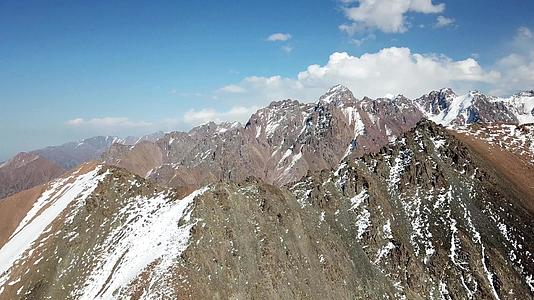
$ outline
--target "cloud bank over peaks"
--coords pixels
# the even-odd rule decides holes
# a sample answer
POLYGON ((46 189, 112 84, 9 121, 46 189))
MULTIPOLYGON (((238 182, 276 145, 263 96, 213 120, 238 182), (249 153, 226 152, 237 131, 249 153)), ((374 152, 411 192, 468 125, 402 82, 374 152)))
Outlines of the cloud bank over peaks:
POLYGON ((325 65, 314 64, 309 66, 293 78, 279 76, 263 77, 256 76, 246 77, 241 81, 221 89, 222 97, 226 96, 234 99, 253 100, 260 105, 276 100, 291 98, 306 101, 316 101, 320 95, 330 87, 339 83, 345 85, 353 91, 356 97, 368 96, 373 97, 380 97, 390 94, 402 94, 409 97, 417 97, 431 90, 446 87, 471 86, 475 87, 483 83, 493 83, 500 79, 500 72, 484 70, 475 59, 454 60, 444 55, 414 53, 408 48, 391 47, 383 49, 375 53, 366 53, 360 56, 353 56, 346 52, 335 52, 331 54, 325 65), (235 93, 231 91, 240 91, 235 93))

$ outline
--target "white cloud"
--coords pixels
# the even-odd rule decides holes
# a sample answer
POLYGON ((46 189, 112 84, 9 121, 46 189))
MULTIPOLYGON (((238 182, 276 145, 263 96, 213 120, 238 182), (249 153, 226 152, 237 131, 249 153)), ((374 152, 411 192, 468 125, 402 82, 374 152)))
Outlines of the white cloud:
POLYGON ((89 119, 77 118, 67 121, 66 124, 70 126, 79 127, 109 128, 137 128, 148 127, 152 126, 152 123, 143 121, 134 121, 124 117, 104 117, 100 118, 95 118, 89 119))
POLYGON ((281 48, 284 52, 289 53, 291 53, 292 52, 294 48, 292 46, 288 45, 283 45, 285 46, 281 46, 281 48))
POLYGON ((443 16, 438 16, 436 22, 435 27, 438 28, 442 28, 454 25, 455 21, 455 19, 454 18, 450 18, 443 16))
POLYGON ((517 39, 532 39, 533 37, 532 31, 529 28, 525 27, 519 27, 517 31, 516 38, 517 39))
POLYGON ((359 39, 353 39, 349 42, 359 47, 365 43, 366 42, 371 40, 375 40, 376 39, 376 35, 374 34, 370 34, 366 36, 359 39))
POLYGON ((276 42, 281 42, 290 40, 292 37, 292 35, 288 33, 273 33, 275 34, 271 34, 267 39, 267 41, 276 42))
POLYGON ((524 55, 529 53, 530 51, 534 49, 534 34, 531 29, 523 26, 517 29, 513 38, 511 45, 511 52, 520 53, 524 55))
POLYGON ((527 89, 534 89, 534 36, 531 30, 526 27, 519 27, 517 30, 512 42, 511 49, 511 53, 499 59, 495 65, 495 69, 499 71, 503 75, 501 80, 494 86, 491 92, 497 95, 508 95, 515 92, 527 89))
POLYGON ((363 31, 377 29, 387 33, 401 33, 408 31, 408 26, 405 15, 410 12, 427 14, 444 12, 445 4, 433 4, 431 0, 360 0, 352 1, 342 0, 343 5, 342 9, 346 17, 352 23, 340 25, 339 28, 350 35, 363 31))
POLYGON ((417 97, 431 90, 446 87, 476 87, 482 83, 494 83, 501 75, 497 72, 484 70, 475 59, 453 60, 443 55, 413 53, 407 48, 386 48, 376 53, 367 53, 360 56, 352 56, 345 52, 337 52, 330 55, 328 62, 324 65, 310 65, 293 79, 279 76, 265 77, 247 77, 235 85, 242 87, 246 92, 241 95, 244 102, 255 98, 261 106, 271 101, 290 98, 306 101, 314 101, 331 86, 340 83, 345 85, 351 89, 357 97, 369 96, 374 97, 381 97, 389 93, 394 94, 403 94, 410 97, 417 97))
POLYGON ((220 89, 221 92, 228 93, 241 93, 245 92, 245 90, 244 88, 237 85, 227 85, 220 89))
POLYGON ((198 110, 191 110, 185 113, 183 118, 184 122, 192 126, 200 125, 212 121, 216 122, 231 121, 238 121, 243 122, 247 120, 254 112, 258 110, 257 106, 248 107, 242 106, 234 107, 227 111, 219 111, 210 108, 198 110))
POLYGON ((69 120, 66 122, 68 125, 77 126, 82 125, 84 123, 84 119, 80 118, 74 118, 76 119, 69 120))
POLYGON ((492 91, 493 94, 500 95, 508 95, 512 93, 524 90, 530 90, 534 89, 534 49, 529 53, 523 54, 513 53, 504 57, 497 62, 496 67, 503 75, 503 80, 496 85, 492 91))
POLYGON ((153 122, 137 121, 121 117, 108 117, 88 119, 78 118, 67 121, 68 125, 74 128, 140 130, 165 128, 172 130, 198 125, 211 121, 219 122, 226 121, 246 121, 256 110, 272 101, 286 99, 297 99, 303 101, 315 101, 331 86, 340 83, 350 88, 356 97, 368 96, 373 98, 399 94, 414 98, 433 90, 445 87, 451 87, 461 93, 471 89, 480 89, 496 95, 507 95, 522 90, 534 88, 534 35, 529 28, 519 27, 511 40, 512 50, 500 59, 489 69, 482 67, 477 61, 477 56, 460 60, 454 60, 444 55, 413 53, 409 48, 386 48, 374 53, 366 53, 356 57, 345 52, 332 53, 325 64, 312 64, 293 77, 271 76, 251 76, 217 90, 213 96, 228 104, 229 110, 219 110, 211 108, 189 110, 177 118, 168 118, 153 122))

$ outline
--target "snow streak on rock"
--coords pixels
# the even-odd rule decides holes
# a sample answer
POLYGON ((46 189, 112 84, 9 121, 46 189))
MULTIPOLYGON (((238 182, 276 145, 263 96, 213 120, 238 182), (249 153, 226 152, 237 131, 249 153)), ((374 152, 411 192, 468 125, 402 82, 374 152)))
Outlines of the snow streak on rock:
POLYGON ((208 188, 203 188, 192 193, 180 201, 173 201, 167 198, 166 194, 159 194, 151 198, 142 197, 133 199, 114 216, 114 220, 126 218, 124 225, 113 230, 104 242, 90 252, 99 254, 99 262, 81 289, 77 290, 72 296, 82 299, 111 299, 120 298, 127 294, 130 284, 142 274, 150 266, 151 270, 146 274, 149 282, 144 289, 142 299, 152 299, 161 298, 168 294, 172 296, 171 286, 166 284, 170 276, 169 269, 176 261, 189 244, 190 231, 195 222, 191 217, 192 207, 195 197, 204 193, 208 188))
MULTIPOLYGON (((29 255, 39 246, 34 243, 44 234, 50 232, 50 225, 63 211, 73 200, 86 198, 109 173, 99 175, 101 168, 100 166, 85 174, 79 175, 75 173, 70 177, 58 179, 51 183, 46 191, 38 198, 33 206, 5 245, 0 250, 0 286, 4 285, 9 275, 9 271, 12 266, 29 255)), ((3 290, 3 286, 0 292, 0 296, 3 290)))

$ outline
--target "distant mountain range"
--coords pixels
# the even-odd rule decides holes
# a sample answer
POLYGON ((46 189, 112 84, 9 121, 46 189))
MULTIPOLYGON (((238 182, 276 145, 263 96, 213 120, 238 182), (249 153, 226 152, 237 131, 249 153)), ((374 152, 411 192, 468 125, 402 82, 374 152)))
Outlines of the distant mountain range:
POLYGON ((128 145, 133 145, 144 140, 155 141, 164 135, 162 131, 140 137, 135 137, 131 136, 124 139, 114 136, 99 136, 80 140, 80 141, 66 143, 58 146, 52 146, 30 152, 36 154, 44 158, 52 161, 66 169, 71 169, 85 162, 98 159, 103 152, 107 151, 112 144, 116 143, 128 145))
POLYGON ((28 152, 22 152, 18 154, 10 160, 0 164, 0 199, 35 186, 39 185, 59 176, 66 171, 77 167, 81 164, 89 161, 96 160, 115 143, 130 145, 143 141, 155 141, 164 135, 163 131, 140 137, 128 137, 124 139, 112 136, 100 136, 84 139, 79 141, 66 143, 58 146, 51 146, 41 149, 28 152))
MULTIPOLYGON (((305 299, 534 299, 534 152, 534 92, 523 92, 508 98, 489 97, 477 92, 457 96, 450 88, 432 92, 415 100, 400 96, 376 99, 356 99, 350 90, 338 84, 312 104, 292 100, 276 101, 254 113, 246 123, 208 123, 186 132, 172 132, 128 142, 105 138, 83 143, 77 160, 59 155, 45 169, 56 171, 43 173, 42 184, 30 180, 23 190, 0 201, 0 298, 69 299, 294 298, 305 299), (79 166, 67 171, 66 163, 79 166)), ((32 153, 18 156, 0 167, 6 174, 31 173, 54 158, 32 153)), ((72 154, 72 145, 61 148, 72 154)))

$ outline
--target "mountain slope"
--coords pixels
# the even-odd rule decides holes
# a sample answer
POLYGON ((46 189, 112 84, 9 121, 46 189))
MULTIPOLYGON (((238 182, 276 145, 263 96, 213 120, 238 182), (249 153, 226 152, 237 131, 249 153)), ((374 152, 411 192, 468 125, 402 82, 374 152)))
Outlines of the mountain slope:
POLYGON ((498 176, 523 194, 528 196, 524 203, 532 212, 534 209, 534 124, 515 125, 501 124, 476 124, 468 126, 460 127, 450 132, 465 143, 487 162, 498 176))
POLYGON ((154 143, 140 143, 132 147, 114 145, 104 156, 105 162, 129 169, 140 176, 144 176, 163 185, 175 187, 188 186, 195 187, 222 179, 226 180, 241 181, 252 175, 274 185, 281 185, 298 180, 309 170, 313 171, 334 168, 347 155, 359 156, 376 150, 411 128, 421 119, 422 115, 410 100, 400 96, 394 99, 363 99, 358 101, 346 87, 336 86, 331 89, 315 103, 305 104, 293 100, 276 101, 252 115, 244 127, 237 123, 216 124, 210 123, 194 128, 189 133, 173 132, 154 143))
POLYGON ((450 89, 437 90, 412 101, 402 96, 374 99, 356 99, 350 90, 343 86, 337 85, 330 89, 315 103, 303 103, 293 100, 276 101, 254 113, 244 127, 237 123, 209 123, 193 129, 189 133, 175 132, 167 134, 156 142, 140 143, 131 147, 115 145, 103 155, 105 162, 129 169, 135 173, 153 180, 162 185, 174 187, 196 187, 219 180, 241 181, 252 175, 274 185, 283 185, 301 179, 307 172, 335 168, 342 159, 348 156, 355 158, 376 151, 410 129, 424 117, 446 126, 463 126, 467 124, 492 123, 522 124, 533 119, 534 93, 524 92, 508 98, 499 98, 485 95, 479 92, 470 92, 465 95, 457 95, 450 89))
POLYGON ((299 205, 288 193, 258 182, 249 182, 245 185, 221 184, 198 190, 181 200, 171 191, 159 188, 141 178, 117 169, 98 166, 89 170, 80 171, 50 184, 22 221, 11 238, 0 250, 0 298, 30 297, 39 299, 46 298, 104 299, 130 297, 142 298, 238 296, 289 296, 337 295, 344 296, 393 294, 391 287, 375 285, 373 277, 380 281, 383 276, 374 269, 346 265, 346 259, 353 255, 334 232, 315 230, 318 220, 309 212, 300 212, 299 205), (341 251, 333 256, 344 275, 333 272, 320 275, 324 267, 317 255, 329 256, 326 246, 341 251), (321 245, 315 241, 326 237, 332 241, 321 245), (246 268, 239 278, 235 277, 240 268, 246 268), (343 282, 339 280, 341 275, 347 279, 343 282))
MULTIPOLYGON (((20 222, 0 251, 0 294, 2 298, 13 298, 27 295, 39 299, 47 297, 62 299, 69 297, 92 299, 96 297, 108 298, 115 289, 129 282, 127 276, 134 276, 165 253, 178 250, 177 246, 182 240, 182 247, 186 246, 188 227, 170 232, 172 225, 178 226, 177 222, 187 215, 188 200, 176 202, 177 196, 171 192, 137 180, 135 176, 116 169, 110 169, 102 166, 86 165, 71 174, 51 182, 35 200, 31 208, 20 222), (108 293, 100 289, 107 284, 118 284, 108 293), (109 282, 106 272, 114 272, 118 281, 109 282), (122 261, 126 264, 123 268, 119 268, 116 263, 122 261), (154 238, 159 245, 147 243, 154 238), (110 249, 115 249, 118 256, 114 256, 110 249), (117 239, 122 242, 117 244, 117 239)), ((179 256, 179 251, 171 254, 179 256)))
POLYGON ((65 172, 63 168, 53 162, 46 159, 38 155, 22 152, 8 161, 0 165, 0 199, 1 199, 41 184, 47 182, 65 172))
POLYGON ((31 153, 37 154, 58 164, 65 169, 71 169, 85 162, 98 159, 102 153, 108 149, 114 142, 120 142, 120 138, 109 136, 98 136, 74 142, 70 142, 57 146, 50 146, 45 148, 32 151, 31 153))
POLYGON ((325 172, 319 176, 312 176, 292 188, 304 207, 316 206, 324 211, 324 219, 337 221, 342 230, 351 230, 373 264, 384 272, 396 285, 399 297, 416 298, 423 295, 436 298, 484 299, 499 298, 532 298, 534 291, 532 276, 534 272, 534 259, 532 255, 534 244, 530 229, 534 225, 532 205, 532 190, 528 194, 511 186, 494 171, 493 166, 475 151, 451 136, 443 129, 425 121, 392 146, 384 148, 379 152, 342 165, 333 176, 325 172))
POLYGON ((534 241, 530 232, 533 225, 533 211, 523 204, 530 197, 502 180, 485 157, 444 129, 429 122, 420 122, 417 127, 376 152, 356 158, 346 158, 335 171, 310 172, 303 180, 285 187, 277 187, 252 178, 239 182, 219 182, 195 191, 188 196, 156 185, 124 170, 105 166, 88 166, 48 185, 0 252, 0 297, 66 298, 83 299, 106 298, 195 298, 395 298, 496 299, 533 297, 534 241))
POLYGON ((52 146, 27 153, 21 152, 8 161, 0 164, 0 199, 47 182, 57 177, 62 174, 67 170, 74 168, 85 162, 99 159, 102 153, 108 149, 114 143, 118 143, 132 145, 145 141, 154 141, 163 136, 163 132, 157 132, 153 134, 140 137, 129 137, 125 139, 120 139, 116 137, 102 136, 85 139, 77 142, 72 142, 57 146, 52 146))
POLYGON ((58 146, 50 146, 45 148, 32 151, 31 153, 39 155, 58 164, 59 165, 68 170, 76 167, 83 163, 99 159, 102 154, 106 151, 114 144, 133 145, 146 141, 155 141, 163 136, 163 132, 159 131, 151 134, 139 137, 130 136, 124 139, 114 136, 99 136, 88 138, 73 142, 69 142, 58 146))
POLYGON ((530 91, 522 92, 507 98, 502 98, 485 95, 477 91, 472 91, 464 95, 457 95, 450 89, 443 89, 439 91, 433 91, 426 95, 414 100, 414 102, 419 108, 426 118, 440 124, 447 126, 458 126, 476 123, 502 123, 517 124, 534 123, 534 92, 530 91))

